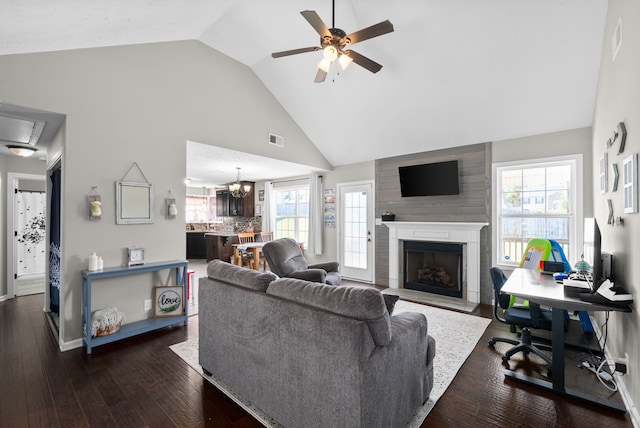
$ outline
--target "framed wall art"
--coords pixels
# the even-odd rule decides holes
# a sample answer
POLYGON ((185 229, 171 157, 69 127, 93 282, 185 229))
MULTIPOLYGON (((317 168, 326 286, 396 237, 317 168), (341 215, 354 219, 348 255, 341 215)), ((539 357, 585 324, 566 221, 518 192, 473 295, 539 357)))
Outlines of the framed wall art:
POLYGON ((599 161, 599 169, 600 191, 602 193, 607 193, 607 172, 608 165, 607 156, 607 152, 604 152, 599 161))
POLYGON ((638 154, 634 153, 628 157, 623 162, 623 201, 624 213, 638 213, 638 194, 637 175, 638 154))
POLYGON ((154 288, 154 317, 163 317, 180 316, 184 315, 184 302, 183 298, 184 288, 183 286, 159 286, 154 288))

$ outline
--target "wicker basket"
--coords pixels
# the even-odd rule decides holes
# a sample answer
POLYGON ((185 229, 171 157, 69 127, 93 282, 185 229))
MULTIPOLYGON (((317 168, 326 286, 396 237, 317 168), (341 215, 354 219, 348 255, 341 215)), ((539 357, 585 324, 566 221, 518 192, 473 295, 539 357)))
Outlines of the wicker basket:
POLYGON ((96 330, 96 337, 102 336, 106 336, 112 334, 120 330, 122 324, 120 323, 119 323, 113 326, 109 326, 101 329, 96 330))
POLYGON ((106 336, 117 332, 124 323, 126 319, 123 313, 119 311, 114 307, 108 307, 103 309, 97 310, 92 313, 92 317, 91 332, 93 337, 106 336))

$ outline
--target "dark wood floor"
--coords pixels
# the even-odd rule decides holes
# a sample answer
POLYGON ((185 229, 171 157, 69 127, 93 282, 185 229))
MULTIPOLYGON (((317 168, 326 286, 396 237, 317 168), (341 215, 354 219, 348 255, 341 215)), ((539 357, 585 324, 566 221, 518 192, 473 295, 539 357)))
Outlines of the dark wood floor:
MULTIPOLYGON (((197 316, 191 317, 189 326, 169 328, 95 348, 91 356, 87 356, 81 348, 61 353, 42 310, 43 295, 20 297, 0 303, 0 427, 225 427, 257 427, 261 425, 202 378, 167 347, 197 335, 197 316)), ((494 320, 452 383, 425 421, 422 427, 502 427, 633 427, 628 415, 606 410, 513 381, 505 380, 499 352, 500 346, 495 350, 486 344, 491 335, 508 335, 508 328, 494 320)), ((576 377, 568 376, 567 383, 576 381, 595 391, 604 389, 589 375, 581 371, 576 377)), ((516 360, 517 370, 534 371, 535 365, 516 360)), ((491 317, 491 307, 482 307, 476 312, 480 316, 491 317)))

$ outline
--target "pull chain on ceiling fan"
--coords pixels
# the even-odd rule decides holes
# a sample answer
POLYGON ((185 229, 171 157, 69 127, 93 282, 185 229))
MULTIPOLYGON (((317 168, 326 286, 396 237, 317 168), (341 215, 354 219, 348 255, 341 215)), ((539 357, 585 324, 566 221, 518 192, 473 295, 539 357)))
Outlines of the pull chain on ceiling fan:
POLYGON ((320 46, 316 46, 285 51, 272 53, 272 58, 278 58, 303 53, 323 50, 323 58, 318 65, 318 70, 314 82, 319 83, 324 82, 332 64, 337 58, 344 71, 352 61, 376 74, 383 66, 351 49, 344 50, 345 48, 359 42, 395 31, 393 25, 387 20, 347 35, 342 29, 335 28, 335 0, 332 0, 332 28, 328 28, 315 11, 307 10, 300 12, 320 36, 320 46))

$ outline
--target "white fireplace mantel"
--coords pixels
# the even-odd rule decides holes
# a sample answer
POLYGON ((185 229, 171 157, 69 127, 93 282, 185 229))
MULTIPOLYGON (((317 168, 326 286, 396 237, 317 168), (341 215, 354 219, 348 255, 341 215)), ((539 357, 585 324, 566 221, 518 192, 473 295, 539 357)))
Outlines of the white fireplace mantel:
POLYGON ((400 242, 405 240, 439 242, 448 242, 465 244, 466 289, 463 296, 469 303, 480 303, 480 230, 489 223, 461 222, 409 222, 394 221, 381 223, 389 228, 389 288, 400 288, 399 276, 400 272, 400 242))

